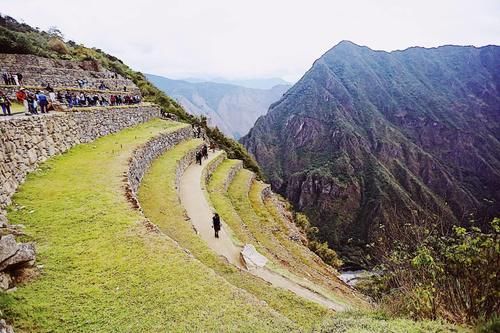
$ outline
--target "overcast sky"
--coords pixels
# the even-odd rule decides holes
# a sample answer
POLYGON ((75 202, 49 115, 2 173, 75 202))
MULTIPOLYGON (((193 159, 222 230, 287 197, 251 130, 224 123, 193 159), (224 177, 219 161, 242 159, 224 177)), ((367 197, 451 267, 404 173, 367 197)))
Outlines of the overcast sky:
POLYGON ((0 0, 0 12, 45 30, 52 25, 62 30, 66 38, 93 47, 97 47, 120 58, 135 69, 145 72, 177 78, 218 76, 232 79, 278 77, 291 81, 296 80, 311 66, 312 62, 337 43, 345 39, 376 49, 389 50, 402 49, 412 46, 432 47, 446 44, 475 45, 500 44, 500 0, 424 0, 412 1, 390 0, 351 0, 347 1, 319 0, 157 0, 88 0, 84 1, 56 0, 0 0))

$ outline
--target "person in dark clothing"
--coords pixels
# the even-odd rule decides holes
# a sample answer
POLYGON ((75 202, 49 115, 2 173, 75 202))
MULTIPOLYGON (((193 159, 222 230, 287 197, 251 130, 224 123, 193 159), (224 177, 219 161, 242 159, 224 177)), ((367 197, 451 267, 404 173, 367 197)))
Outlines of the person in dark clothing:
POLYGON ((208 148, 206 144, 204 144, 202 148, 202 155, 204 159, 208 159, 208 148))
POLYGON ((23 85, 23 75, 21 73, 17 73, 18 81, 20 85, 23 85))
POLYGON ((196 163, 200 165, 202 165, 202 153, 199 151, 197 151, 196 154, 196 163))
POLYGON ((215 232, 215 238, 219 238, 219 232, 221 228, 221 223, 220 218, 218 214, 219 213, 215 213, 212 219, 214 232, 215 232))
POLYGON ((11 115, 11 107, 10 109, 11 103, 8 97, 2 92, 0 92, 0 106, 2 109, 3 115, 6 116, 11 115))

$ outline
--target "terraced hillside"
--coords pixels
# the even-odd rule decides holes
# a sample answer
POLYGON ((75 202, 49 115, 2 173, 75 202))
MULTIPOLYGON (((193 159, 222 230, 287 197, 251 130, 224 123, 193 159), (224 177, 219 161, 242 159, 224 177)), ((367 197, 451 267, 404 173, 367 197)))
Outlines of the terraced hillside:
MULTIPOLYGON (((168 330, 174 332, 210 332, 217 331, 272 332, 325 330, 352 322, 352 315, 337 316, 321 299, 352 309, 366 308, 364 301, 335 277, 335 273, 299 243, 288 238, 289 226, 269 195, 261 196, 266 186, 254 179, 252 174, 239 168, 240 163, 226 159, 223 152, 213 153, 203 166, 192 165, 195 150, 203 143, 200 139, 191 139, 190 125, 157 119, 73 148, 68 152, 49 160, 27 178, 13 198, 8 214, 11 224, 23 223, 25 227, 23 240, 37 242, 39 272, 20 285, 15 292, 0 294, 0 309, 18 332, 155 332, 168 330), (209 198, 224 219, 223 229, 235 239, 249 241, 270 260, 268 267, 259 272, 247 270, 242 264, 234 264, 216 252, 199 229, 196 233, 186 214, 181 192, 190 173, 198 176, 197 187, 192 189, 194 199, 196 190, 209 206, 209 198), (278 276, 290 284, 284 287, 272 277, 278 276), (210 193, 202 194, 206 179, 210 179, 207 189, 210 193), (243 230, 239 232, 232 217, 240 222, 243 230), (258 222, 263 225, 261 234, 256 231, 258 222)), ((422 326, 408 321, 388 323, 366 316, 364 325, 386 327, 418 327, 422 326)), ((428 327, 435 331, 444 327, 431 322, 428 327)))
MULTIPOLYGON (((180 131, 185 125, 157 120, 76 148, 69 153, 54 159, 44 165, 42 169, 31 175, 15 198, 15 203, 8 215, 11 222, 24 222, 27 232, 38 245, 40 261, 43 266, 40 276, 13 294, 2 294, 2 310, 14 320, 14 327, 27 331, 155 331, 175 323, 176 331, 196 330, 256 328, 265 331, 278 327, 294 329, 292 322, 249 295, 234 287, 184 251, 169 238, 148 228, 139 212, 131 207, 124 196, 122 175, 127 169, 127 160, 134 149, 156 135, 180 131), (189 317, 184 315, 189 308, 189 317)), ((190 144, 181 144, 180 149, 190 144)))

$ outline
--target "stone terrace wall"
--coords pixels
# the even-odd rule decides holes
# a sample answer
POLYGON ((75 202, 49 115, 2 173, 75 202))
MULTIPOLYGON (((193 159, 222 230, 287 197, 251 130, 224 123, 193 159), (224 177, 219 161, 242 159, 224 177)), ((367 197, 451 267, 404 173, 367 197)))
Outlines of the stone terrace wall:
POLYGON ((238 163, 233 166, 229 171, 224 182, 224 190, 227 191, 234 178, 239 171, 243 168, 243 164, 242 161, 238 161, 238 163))
POLYGON ((129 198, 133 203, 135 207, 139 208, 140 207, 137 196, 137 192, 143 177, 153 161, 160 156, 167 150, 172 148, 176 145, 185 140, 191 139, 193 136, 191 126, 187 126, 170 133, 163 134, 150 140, 150 141, 135 150, 129 161, 129 166, 127 174, 127 179, 128 183, 127 194, 129 198))
POLYGON ((212 175, 217 168, 227 157, 227 153, 224 151, 214 159, 207 164, 203 169, 202 174, 202 180, 205 184, 208 183, 212 175))
MULTIPOLYGON (((49 83, 54 87, 69 87, 78 88, 77 79, 88 80, 87 88, 92 88, 97 89, 102 81, 112 90, 122 90, 125 85, 128 93, 135 93, 139 91, 136 85, 130 80, 112 72, 102 67, 99 63, 92 61, 74 61, 51 59, 31 55, 13 54, 4 54, 0 53, 0 71, 14 74, 21 73, 23 76, 23 84, 29 86, 45 86, 49 83)), ((4 83, 2 78, 0 76, 0 82, 4 83)))
POLYGON ((39 163, 44 161, 52 156, 66 151, 77 144, 88 142, 105 135, 117 132, 125 128, 146 122, 160 116, 160 109, 155 106, 144 106, 140 107, 115 108, 111 109, 101 108, 81 112, 61 113, 55 113, 44 115, 0 120, 0 216, 5 207, 11 203, 11 197, 17 188, 24 180, 28 172, 35 170, 39 163))

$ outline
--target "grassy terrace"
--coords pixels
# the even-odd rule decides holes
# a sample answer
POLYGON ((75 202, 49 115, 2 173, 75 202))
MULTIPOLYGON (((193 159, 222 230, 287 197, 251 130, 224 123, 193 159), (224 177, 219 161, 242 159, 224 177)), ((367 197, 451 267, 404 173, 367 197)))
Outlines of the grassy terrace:
POLYGON ((258 245, 258 249, 272 261, 270 267, 293 280, 307 286, 313 290, 317 290, 319 285, 323 285, 330 290, 323 289, 322 293, 327 294, 338 302, 349 304, 347 298, 339 299, 340 291, 346 293, 351 300, 355 299, 349 289, 344 287, 331 272, 325 272, 326 268, 325 263, 321 268, 319 263, 309 266, 301 261, 308 252, 307 248, 300 246, 292 246, 291 242, 285 243, 284 238, 288 239, 286 230, 280 229, 284 227, 282 223, 277 223, 267 211, 260 198, 262 188, 253 179, 253 173, 243 168, 236 175, 227 192, 232 205, 245 226, 244 230, 248 233, 247 239, 254 237, 258 245), (310 283, 310 280, 315 280, 316 284, 310 283), (335 295, 330 291, 337 289, 335 295), (292 247, 294 253, 289 252, 292 247))
POLYGON ((252 243, 259 250, 261 250, 254 237, 245 228, 245 226, 237 212, 234 208, 224 188, 224 183, 227 177, 228 172, 237 165, 239 161, 227 159, 220 164, 211 177, 207 187, 209 196, 211 202, 225 222, 228 224, 231 229, 233 240, 236 244, 243 245, 246 243, 252 243))
MULTIPOLYGON (((288 239, 287 234, 287 228, 274 203, 261 200, 261 191, 266 185, 255 180, 248 186, 252 174, 247 170, 242 170, 238 172, 226 192, 223 186, 228 171, 237 164, 237 161, 225 160, 215 171, 208 185, 211 202, 234 232, 234 237, 252 242, 264 253, 271 253, 271 258, 282 258, 284 262, 278 260, 274 268, 293 279, 292 275, 286 273, 285 268, 300 276, 300 268, 315 284, 307 284, 313 290, 318 288, 318 284, 330 290, 328 294, 338 301, 341 299, 362 309, 366 309, 366 304, 363 304, 359 298, 340 288, 331 276, 331 271, 304 247, 288 239)), ((406 319, 396 319, 374 312, 363 310, 359 312, 353 312, 339 313, 321 323, 313 329, 314 332, 343 333, 391 332, 395 333, 452 332, 466 332, 461 328, 444 324, 437 321, 414 321, 406 319)))
POLYGON ((290 239, 289 234, 289 228, 278 211, 276 204, 270 200, 262 200, 262 192, 268 185, 258 181, 253 181, 246 196, 243 191, 235 195, 241 198, 244 204, 243 209, 249 205, 252 211, 255 215, 249 217, 257 223, 257 227, 263 229, 267 235, 265 240, 272 239, 266 242, 268 249, 286 270, 313 282, 315 286, 310 288, 314 290, 316 286, 322 286, 324 291, 338 299, 338 295, 343 293, 352 301, 361 305, 360 299, 353 297, 352 291, 341 284, 336 276, 334 269, 323 262, 319 257, 314 254, 305 246, 290 239), (336 291, 335 295, 332 294, 332 289, 336 291))
MULTIPOLYGON (((285 290, 275 288, 270 286, 265 282, 227 263, 211 250, 200 237, 195 234, 189 221, 185 221, 184 209, 180 204, 175 188, 175 175, 176 161, 188 151, 198 146, 201 141, 193 140, 182 144, 167 152, 153 163, 149 171, 144 178, 139 193, 139 200, 146 216, 166 234, 175 240, 183 247, 187 249, 199 260, 208 267, 212 269, 229 283, 245 291, 245 294, 255 296, 253 303, 258 299, 266 302, 268 310, 272 310, 279 315, 274 321, 275 328, 269 330, 286 331, 291 330, 286 325, 292 323, 293 329, 308 330, 330 316, 331 312, 316 304, 303 299, 285 290)), ((214 295, 214 302, 218 302, 219 295, 214 295)), ((251 331, 257 330, 260 325, 256 325, 251 331)), ((265 317, 263 317, 260 324, 265 323, 265 317)), ((237 316, 231 320, 238 320, 237 316)), ((219 172, 225 169, 218 169, 219 172)))
MULTIPOLYGON (((25 224, 28 236, 37 243, 38 264, 43 266, 41 276, 18 288, 15 293, 0 294, 0 310, 12 320, 17 332, 132 332, 242 330, 269 331, 278 329, 291 330, 296 327, 290 321, 263 304, 251 301, 247 294, 233 287, 211 270, 187 254, 166 236, 149 231, 142 222, 144 218, 124 198, 123 175, 127 168, 127 160, 134 149, 154 136, 185 126, 175 123, 155 120, 148 123, 75 147, 68 152, 44 163, 38 171, 31 174, 15 196, 8 216, 11 222, 25 224)), ((182 219, 176 223, 185 223, 182 219)))

